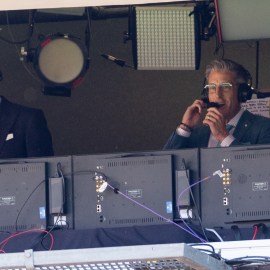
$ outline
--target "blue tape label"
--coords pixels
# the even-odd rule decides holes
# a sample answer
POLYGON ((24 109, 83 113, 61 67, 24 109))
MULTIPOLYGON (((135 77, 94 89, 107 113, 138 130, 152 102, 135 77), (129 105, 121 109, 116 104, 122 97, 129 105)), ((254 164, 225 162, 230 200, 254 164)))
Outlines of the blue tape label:
POLYGON ((167 201, 166 204, 166 213, 171 214, 172 212, 172 202, 171 201, 167 201))
POLYGON ((40 219, 45 219, 46 217, 46 212, 45 207, 40 207, 39 210, 40 219))

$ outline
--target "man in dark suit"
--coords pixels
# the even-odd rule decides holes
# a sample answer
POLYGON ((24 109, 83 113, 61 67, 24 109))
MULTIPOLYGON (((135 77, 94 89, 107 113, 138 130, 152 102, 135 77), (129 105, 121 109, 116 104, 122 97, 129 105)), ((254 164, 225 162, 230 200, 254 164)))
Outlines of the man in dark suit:
POLYGON ((35 157, 48 156, 53 156, 53 151, 52 140, 50 132, 48 129, 46 120, 42 111, 40 110, 26 107, 9 102, 6 98, 0 96, 0 159, 13 158, 35 157))
POLYGON ((213 60, 206 68, 206 76, 207 84, 204 89, 202 100, 195 100, 191 106, 189 106, 184 114, 180 124, 171 136, 164 147, 164 149, 194 148, 201 147, 224 147, 236 145, 253 144, 266 144, 270 143, 270 119, 268 118, 252 114, 248 111, 241 109, 241 103, 251 98, 252 94, 252 90, 249 85, 250 75, 248 71, 241 65, 231 60, 225 59, 213 60), (211 104, 208 108, 207 104, 211 104), (203 109, 207 109, 205 113, 203 109))

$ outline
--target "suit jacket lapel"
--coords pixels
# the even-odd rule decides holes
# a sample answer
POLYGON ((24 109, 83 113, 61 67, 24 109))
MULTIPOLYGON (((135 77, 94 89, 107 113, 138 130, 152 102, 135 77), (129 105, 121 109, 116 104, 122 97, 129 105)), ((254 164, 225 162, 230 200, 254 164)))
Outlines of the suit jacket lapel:
POLYGON ((252 123, 252 119, 253 118, 249 117, 253 115, 248 111, 245 111, 239 120, 239 121, 233 134, 233 135, 237 140, 241 141, 241 140, 248 130, 252 123))

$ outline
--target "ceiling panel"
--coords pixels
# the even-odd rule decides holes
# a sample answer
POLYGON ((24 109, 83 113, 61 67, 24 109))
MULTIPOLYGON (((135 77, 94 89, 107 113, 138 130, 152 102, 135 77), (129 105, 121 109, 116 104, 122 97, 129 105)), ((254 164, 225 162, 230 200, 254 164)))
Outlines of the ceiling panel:
POLYGON ((148 1, 142 0, 75 0, 77 1, 71 0, 26 0, 28 1, 9 0, 7 1, 3 0, 0 3, 0 10, 14 10, 37 9, 50 8, 71 7, 75 7, 98 6, 104 6, 123 5, 138 4, 157 3, 180 2, 193 2, 189 1, 177 0, 179 1, 165 0, 161 1, 155 0, 146 0, 148 1))

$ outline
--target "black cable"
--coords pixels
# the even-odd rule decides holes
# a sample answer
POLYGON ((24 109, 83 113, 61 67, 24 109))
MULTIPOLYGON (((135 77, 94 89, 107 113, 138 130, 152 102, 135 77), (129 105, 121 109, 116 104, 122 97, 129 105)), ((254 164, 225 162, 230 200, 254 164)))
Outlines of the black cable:
POLYGON ((31 37, 33 36, 35 20, 36 10, 33 10, 33 11, 29 13, 29 23, 28 28, 29 34, 29 38, 27 42, 26 53, 27 51, 27 59, 29 60, 33 60, 30 58, 33 58, 32 53, 30 53, 31 47, 31 37))
POLYGON ((222 42, 220 44, 219 42, 217 34, 215 35, 216 39, 216 43, 214 53, 214 55, 217 55, 220 49, 222 49, 221 58, 222 59, 224 58, 224 54, 225 54, 224 50, 224 46, 222 42))
POLYGON ((215 249, 214 248, 211 244, 203 243, 196 243, 192 244, 187 244, 192 247, 195 246, 205 246, 210 247, 213 253, 215 253, 215 249))
POLYGON ((35 247, 40 243, 44 250, 50 250, 44 246, 43 241, 45 238, 47 234, 48 236, 49 232, 45 232, 45 230, 43 233, 42 231, 38 237, 38 239, 31 247, 32 250, 35 250, 35 247))
POLYGON ((264 263, 264 265, 266 264, 270 265, 270 257, 266 256, 244 256, 246 257, 241 257, 228 260, 225 260, 225 263, 232 266, 242 266, 252 264, 264 263))
POLYGON ((27 39, 20 41, 12 41, 5 38, 1 36, 0 37, 1 40, 10 44, 20 44, 27 43, 29 39, 28 37, 27 39))
MULTIPOLYGON (((87 23, 85 31, 85 44, 88 51, 89 56, 90 55, 90 51, 88 50, 90 50, 91 42, 91 19, 92 15, 90 13, 89 15, 89 10, 90 9, 86 8, 87 19, 87 23)), ((92 12, 92 9, 91 10, 92 12)))
MULTIPOLYGON (((189 188, 189 190, 194 206, 197 213, 198 217, 197 217, 199 221, 200 227, 205 238, 209 243, 209 239, 208 239, 203 226, 202 223, 202 221, 200 217, 199 209, 195 200, 193 192, 191 188, 189 188)), ((188 171, 187 168, 186 163, 184 158, 183 157, 182 162, 184 166, 184 169, 186 173, 187 179, 189 179, 188 171)))
POLYGON ((221 260, 222 259, 220 255, 216 253, 209 250, 200 248, 195 248, 201 252, 205 253, 218 260, 221 260))
POLYGON ((260 45, 259 41, 256 41, 256 74, 255 79, 256 77, 255 89, 258 89, 259 79, 259 59, 260 61, 259 56, 260 48, 259 44, 260 45))
MULTIPOLYGON (((21 44, 29 42, 30 38, 31 39, 33 33, 33 29, 32 31, 29 31, 29 34, 27 38, 23 40, 17 41, 10 40, 2 36, 0 36, 0 40, 1 40, 10 44, 21 44)), ((6 11, 6 18, 8 27, 10 27, 9 19, 8 15, 8 11, 6 11)), ((33 22, 33 21, 30 24, 30 26, 33 22)))
MULTIPOLYGON (((63 191, 62 189, 63 195, 63 204, 62 202, 61 208, 57 215, 57 217, 55 221, 53 221, 53 225, 48 232, 46 232, 42 239, 32 246, 35 247, 40 241, 40 243, 44 250, 49 250, 44 246, 43 242, 46 238, 53 230, 60 229, 60 228, 63 229, 63 226, 60 226, 56 224, 62 220, 60 218, 64 208, 65 202, 65 183, 64 176, 62 171, 61 164, 59 161, 57 164, 57 177, 60 177, 62 180, 62 185, 63 191)), ((69 227, 69 225, 67 221, 65 221, 67 225, 68 229, 69 227)))
POLYGON ((29 195, 23 204, 19 212, 18 213, 15 223, 15 228, 16 232, 18 228, 18 220, 21 213, 27 203, 31 197, 35 192, 41 185, 41 184, 45 183, 45 180, 42 180, 34 189, 29 195))
MULTIPOLYGON (((57 214, 56 220, 54 222, 53 220, 53 225, 49 231, 48 233, 49 233, 53 230, 58 228, 60 226, 62 229, 62 226, 56 224, 62 220, 59 218, 63 215, 61 215, 64 211, 64 206, 66 201, 65 194, 65 189, 66 191, 65 185, 65 181, 60 162, 58 162, 57 165, 57 177, 61 178, 62 182, 62 187, 63 201, 61 207, 61 208, 57 214)), ((46 234, 42 240, 43 241, 46 236, 46 234)), ((68 226, 69 228, 69 225, 68 226)))
POLYGON ((63 191, 62 189, 63 194, 63 198, 62 209, 60 210, 63 210, 66 200, 65 202, 65 191, 66 189, 65 185, 65 181, 61 166, 61 163, 59 162, 58 161, 57 166, 58 177, 61 177, 62 181, 62 185, 63 191))

